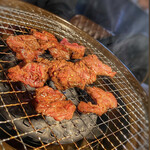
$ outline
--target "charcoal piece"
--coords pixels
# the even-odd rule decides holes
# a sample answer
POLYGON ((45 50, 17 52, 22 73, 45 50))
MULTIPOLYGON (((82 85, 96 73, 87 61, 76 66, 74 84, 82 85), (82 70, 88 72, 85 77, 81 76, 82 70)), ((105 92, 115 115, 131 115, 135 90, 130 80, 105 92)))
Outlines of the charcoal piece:
POLYGON ((10 67, 14 67, 17 63, 16 64, 17 61, 15 55, 12 53, 8 53, 10 54, 5 55, 1 58, 3 62, 4 61, 6 63, 2 63, 3 68, 7 69, 6 70, 10 68, 10 67))
POLYGON ((5 92, 12 91, 12 89, 9 83, 7 82, 0 82, 0 92, 5 92))

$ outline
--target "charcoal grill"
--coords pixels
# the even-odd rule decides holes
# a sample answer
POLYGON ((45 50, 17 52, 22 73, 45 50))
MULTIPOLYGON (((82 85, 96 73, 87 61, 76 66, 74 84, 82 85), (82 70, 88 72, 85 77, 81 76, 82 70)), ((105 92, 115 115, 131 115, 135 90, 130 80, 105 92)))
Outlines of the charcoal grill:
MULTIPOLYGON (((148 102, 147 96, 146 94, 138 82, 127 68, 105 47, 85 33, 83 32, 66 21, 46 11, 26 3, 18 1, 2 0, 0 2, 0 62, 0 115, 1 113, 0 122, 0 146, 2 149, 6 149, 6 143, 12 146, 16 149, 59 149, 71 150, 76 149, 122 149, 148 149, 148 112, 146 106, 148 102), (50 118, 37 113, 35 111, 30 102, 32 101, 34 93, 34 89, 24 85, 21 83, 16 83, 7 78, 7 69, 19 63, 14 54, 9 48, 6 43, 6 38, 10 35, 29 34, 30 29, 32 29, 45 30, 54 34, 59 40, 65 37, 70 41, 79 43, 87 47, 86 54, 90 54, 93 53, 97 55, 101 61, 110 66, 118 73, 113 79, 102 76, 98 76, 97 80, 93 85, 101 88, 114 94, 118 102, 118 107, 110 110, 100 117, 93 114, 89 114, 83 115, 76 111, 74 116, 71 120, 67 121, 58 122, 50 118)), ((89 101, 91 100, 85 91, 77 88, 73 88, 62 92, 67 96, 67 98, 72 100, 76 106, 80 100, 89 101)), ((49 80, 46 84, 53 87, 53 83, 49 80)), ((47 53, 44 57, 51 58, 47 53)))

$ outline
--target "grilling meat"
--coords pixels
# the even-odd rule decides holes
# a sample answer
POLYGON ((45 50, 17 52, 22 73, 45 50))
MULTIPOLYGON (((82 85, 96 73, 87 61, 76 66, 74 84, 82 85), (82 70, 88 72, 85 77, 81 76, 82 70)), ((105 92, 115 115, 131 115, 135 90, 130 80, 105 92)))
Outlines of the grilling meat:
POLYGON ((75 63, 64 61, 66 60, 54 60, 56 61, 52 61, 49 66, 49 74, 51 78, 52 81, 54 82, 57 89, 62 90, 69 88, 76 87, 80 87, 78 88, 84 89, 85 85, 85 84, 89 84, 94 82, 96 79, 96 74, 92 71, 87 68, 86 65, 85 65, 81 62, 80 61, 75 63))
POLYGON ((105 105, 107 109, 109 108, 113 108, 117 107, 117 101, 113 94, 109 92, 103 90, 97 87, 86 87, 86 90, 87 92, 95 102, 96 103, 100 106, 105 105))
MULTIPOLYGON (((48 71, 52 81, 53 81, 58 90, 64 90, 70 88, 77 87, 83 89, 84 89, 85 85, 87 84, 91 84, 96 81, 96 74, 101 74, 97 71, 102 70, 100 72, 107 72, 105 71, 107 67, 111 69, 111 68, 104 64, 105 68, 101 70, 101 66, 97 66, 96 62, 99 62, 98 58, 93 55, 88 55, 81 60, 75 63, 69 62, 65 60, 56 60, 50 61, 46 59, 40 58, 37 59, 37 63, 27 63, 24 67, 20 68, 21 67, 17 66, 8 70, 9 74, 8 73, 9 78, 15 81, 20 81, 33 87, 42 87, 44 84, 47 78, 47 71, 48 71), (96 61, 93 66, 93 69, 91 63, 88 61, 91 61, 91 57, 94 58, 93 61, 96 60, 96 61), (18 71, 15 70, 19 69, 18 70, 18 71), (40 75, 42 74, 43 76, 40 75)), ((111 76, 111 75, 116 73, 111 71, 112 72, 110 72, 106 74, 111 76)))
POLYGON ((33 36, 35 36, 38 40, 38 41, 40 44, 41 48, 45 50, 48 49, 50 53, 53 57, 53 58, 61 60, 59 59, 62 59, 69 60, 70 58, 75 59, 79 59, 83 57, 85 51, 85 47, 83 46, 81 46, 76 43, 69 43, 67 39, 65 38, 59 43, 53 34, 49 33, 45 31, 42 31, 42 33, 37 31, 33 29, 32 31, 31 29, 33 36))
POLYGON ((75 71, 85 83, 86 84, 91 84, 96 81, 96 74, 91 70, 81 61, 77 62, 74 64, 74 69, 75 71))
POLYGON ((74 112, 76 108, 76 107, 70 100, 66 100, 65 96, 60 92, 58 90, 54 90, 51 88, 47 86, 44 87, 40 88, 39 87, 36 91, 36 98, 34 103, 36 110, 38 113, 42 113, 44 115, 53 117, 55 120, 60 121, 65 120, 63 119, 70 120, 73 116, 74 112))
POLYGON ((101 107, 97 105, 95 105, 90 102, 86 103, 86 102, 81 101, 78 106, 79 107, 77 107, 79 111, 86 114, 87 113, 94 113, 100 116, 107 111, 104 107, 101 107))
POLYGON ((36 91, 36 102, 41 102, 48 103, 58 100, 65 100, 66 98, 65 97, 60 91, 56 90, 53 89, 47 86, 43 86, 45 87, 37 88, 36 91))
POLYGON ((62 59, 69 60, 70 58, 70 54, 69 50, 65 49, 63 46, 58 43, 53 43, 53 47, 52 47, 48 49, 50 53, 53 57, 53 58, 58 59, 62 59))
POLYGON ((74 59, 81 59, 84 55, 85 51, 85 47, 83 46, 81 46, 76 43, 69 43, 67 39, 65 38, 59 43, 61 44, 67 49, 69 50, 71 54, 71 58, 74 59))
POLYGON ((33 34, 33 35, 37 40, 39 44, 41 49, 43 50, 47 50, 49 48, 53 47, 54 44, 55 46, 55 43, 59 43, 58 42, 54 35, 50 33, 45 31, 39 32, 37 30, 33 29, 31 30, 31 34, 33 34))
POLYGON ((9 36, 6 41, 10 48, 15 52, 16 52, 16 57, 21 60, 24 60, 26 62, 30 62, 38 57, 38 55, 42 54, 43 52, 44 54, 44 51, 40 49, 40 46, 35 37, 31 35, 19 35, 17 36, 9 36))
MULTIPOLYGON (((38 113, 42 113, 44 115, 53 117, 55 120, 60 121, 65 120, 63 119, 69 120, 73 117, 76 107, 71 100, 66 100, 66 97, 58 90, 54 90, 48 86, 44 86, 44 84, 48 78, 48 72, 51 79, 59 90, 63 90, 70 88, 77 87, 83 89, 87 84, 91 84, 96 81, 96 75, 102 75, 112 77, 116 74, 110 67, 100 61, 96 55, 89 55, 83 58, 85 51, 85 47, 81 46, 76 43, 69 43, 65 37, 60 43, 53 34, 45 31, 39 32, 33 29, 31 32, 32 35, 27 35, 9 36, 6 41, 10 48, 16 53, 16 57, 21 60, 25 61, 26 64, 24 66, 18 65, 9 69, 8 70, 8 77, 14 81, 20 81, 32 87, 36 87, 36 95, 35 100, 33 103, 38 113), (50 54, 53 56, 54 60, 50 61, 46 59, 41 58, 37 57, 46 51, 44 50, 49 50, 50 54), (67 61, 65 61, 71 59, 82 59, 79 61, 74 63, 67 61)), ((79 103, 78 108, 79 111, 85 113, 95 113, 100 116, 104 113, 110 108, 114 108, 117 107, 117 101, 111 93, 103 91, 104 90, 94 87, 86 87, 87 92, 92 98, 95 101, 96 105, 90 102, 86 103, 82 101, 79 103)))
POLYGON ((48 73, 47 75, 48 70, 48 66, 42 63, 38 63, 32 62, 31 63, 27 63, 25 66, 21 67, 18 65, 9 69, 8 70, 8 77, 14 81, 19 81, 23 82, 23 83, 31 86, 32 87, 42 87, 48 78, 48 73))
POLYGON ((109 108, 113 108, 117 107, 117 101, 115 97, 114 97, 112 93, 103 91, 102 89, 95 87, 86 87, 86 89, 87 93, 91 96, 94 101, 95 101, 96 105, 91 103, 91 102, 86 103, 86 102, 81 101, 78 106, 78 110, 83 113, 94 113, 100 116, 106 112, 109 108))
POLYGON ((85 48, 84 46, 81 46, 76 43, 69 43, 67 39, 65 38, 59 43, 55 36, 54 35, 50 33, 45 31, 39 32, 37 30, 33 29, 31 29, 31 34, 33 35, 23 35, 13 36, 9 36, 6 41, 9 46, 16 54, 17 58, 23 60, 27 62, 30 62, 34 60, 35 59, 37 59, 38 55, 42 54, 46 51, 44 50, 49 50, 50 54, 52 55, 54 59, 63 59, 68 60, 72 58, 73 59, 80 59, 84 56, 85 48))
MULTIPOLYGON (((52 34, 48 32, 44 31, 40 32, 36 31, 38 30, 32 29, 31 28, 31 32, 35 38, 44 42, 45 40, 45 43, 51 41, 57 42, 57 41, 56 37, 52 34)), ((43 42, 43 44, 44 44, 44 43, 43 42)))
POLYGON ((44 115, 53 117, 55 120, 60 121, 65 120, 63 119, 70 120, 73 116, 75 109, 76 111, 76 106, 71 102, 73 101, 67 100, 69 101, 65 100, 61 100, 63 101, 55 101, 48 104, 46 103, 37 103, 36 107, 36 111, 39 113, 42 113, 44 115))
POLYGON ((54 71, 54 75, 51 78, 51 80, 56 84, 54 85, 58 88, 56 89, 63 90, 70 88, 77 87, 78 87, 82 89, 83 89, 85 85, 85 81, 79 76, 73 68, 74 66, 73 62, 72 65, 68 66, 65 66, 61 68, 55 72, 54 71))
POLYGON ((75 63, 70 62, 63 60, 56 60, 52 61, 49 65, 49 74, 51 78, 52 81, 54 82, 56 87, 60 90, 64 90, 68 88, 77 87, 83 89, 84 89, 85 85, 87 84, 91 84, 96 81, 96 76, 99 75, 106 75, 112 77, 116 74, 116 72, 112 72, 112 69, 108 66, 104 64, 98 59, 96 55, 88 55, 79 61, 75 63))
POLYGON ((112 67, 107 66, 107 65, 102 63, 98 58, 97 56, 93 54, 94 55, 89 55, 85 57, 84 56, 82 60, 81 60, 88 68, 94 72, 95 72, 96 75, 101 75, 113 77, 115 76, 116 72, 113 72, 111 68, 112 67))
POLYGON ((42 33, 37 31, 33 29, 32 31, 31 29, 32 34, 37 38, 39 43, 40 43, 41 49, 45 49, 44 50, 48 49, 50 53, 53 57, 53 58, 58 59, 62 59, 69 60, 70 58, 75 59, 81 59, 84 55, 85 51, 85 47, 83 46, 81 46, 76 43, 69 43, 67 39, 65 38, 59 43, 53 34, 50 33, 45 31, 42 31, 42 33))
POLYGON ((53 57, 53 58, 58 59, 62 59, 69 60, 70 58, 70 52, 66 49, 59 43, 54 35, 50 33, 45 31, 39 32, 33 29, 31 31, 34 37, 37 38, 38 41, 40 45, 41 49, 46 50, 48 49, 50 53, 53 57))
POLYGON ((74 63, 70 62, 69 62, 65 60, 54 60, 50 62, 49 65, 49 74, 51 78, 54 74, 54 73, 57 74, 55 72, 59 70, 59 69, 64 67, 65 66, 70 66, 74 63))

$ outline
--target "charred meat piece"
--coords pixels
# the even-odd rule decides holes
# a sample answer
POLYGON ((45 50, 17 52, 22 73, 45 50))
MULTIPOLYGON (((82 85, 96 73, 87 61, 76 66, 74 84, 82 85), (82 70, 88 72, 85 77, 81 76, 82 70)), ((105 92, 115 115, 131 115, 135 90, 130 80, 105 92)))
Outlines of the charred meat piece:
POLYGON ((74 63, 63 60, 53 60, 55 61, 51 61, 49 65, 49 74, 51 78, 52 81, 54 82, 56 87, 60 90, 64 90, 68 88, 77 87, 83 89, 84 89, 85 85, 85 84, 89 84, 93 83, 96 79, 96 74, 92 71, 88 69, 84 63, 80 62, 81 61, 74 63))
POLYGON ((84 89, 85 85, 85 81, 79 76, 73 68, 74 66, 73 62, 72 65, 66 66, 65 66, 54 72, 54 74, 51 78, 51 80, 56 84, 54 85, 58 88, 56 89, 63 90, 74 87, 78 87, 82 89, 84 89))
POLYGON ((111 68, 112 67, 107 66, 107 65, 102 63, 98 58, 96 55, 89 55, 85 57, 81 60, 91 71, 92 69, 93 73, 94 71, 96 75, 101 75, 113 77, 115 76, 116 72, 113 72, 111 68))
POLYGON ((71 58, 74 59, 81 59, 84 55, 85 51, 85 47, 83 46, 81 46, 76 43, 69 43, 67 39, 65 38, 59 43, 61 44, 67 49, 69 50, 71 54, 71 58))
POLYGON ((43 86, 45 87, 37 88, 36 91, 36 102, 39 102, 50 103, 57 100, 65 100, 66 98, 65 97, 60 91, 56 90, 53 89, 47 86, 43 86))
POLYGON ((56 38, 53 34, 50 33, 45 31, 39 32, 37 30, 33 29, 31 29, 31 34, 33 34, 33 35, 37 40, 40 45, 41 49, 43 50, 47 50, 49 48, 54 47, 54 45, 58 44, 58 42, 56 38))
POLYGON ((53 43, 53 47, 52 47, 48 49, 50 53, 53 57, 53 58, 58 59, 62 59, 69 60, 70 58, 70 54, 69 50, 68 50, 63 46, 59 44, 61 43, 53 43))
POLYGON ((49 65, 49 74, 51 78, 51 79, 55 84, 56 87, 60 90, 64 90, 68 88, 77 87, 83 89, 84 89, 85 85, 87 84, 91 84, 96 81, 96 75, 105 75, 113 77, 116 73, 117 72, 112 72, 112 69, 108 66, 104 64, 98 59, 96 55, 88 55, 79 61, 75 63, 70 62, 63 60, 56 60, 52 61, 49 65))
POLYGON ((17 58, 23 60, 27 62, 30 62, 34 60, 35 59, 37 59, 38 55, 42 54, 46 51, 44 50, 49 50, 50 54, 52 55, 54 59, 62 59, 69 60, 72 56, 72 59, 79 59, 83 57, 85 51, 85 47, 83 46, 81 46, 76 43, 72 43, 72 44, 67 41, 67 39, 63 39, 60 43, 58 41, 54 35, 50 33, 45 31, 39 32, 37 30, 33 29, 31 29, 31 34, 33 35, 23 35, 13 36, 9 36, 6 41, 9 46, 16 54, 17 58))
POLYGON ((96 74, 91 70, 81 61, 75 63, 73 68, 78 75, 78 77, 79 75, 81 79, 84 80, 85 84, 91 84, 96 81, 96 74))
POLYGON ((14 81, 19 81, 23 82, 23 83, 31 86, 32 87, 42 87, 48 78, 48 73, 47 75, 48 70, 48 66, 42 63, 37 63, 33 62, 31 63, 27 63, 25 66, 21 67, 18 65, 9 69, 8 70, 8 77, 14 81))
POLYGON ((65 60, 54 60, 50 62, 49 65, 49 74, 51 78, 54 74, 54 73, 57 74, 55 72, 64 67, 65 66, 70 66, 74 64, 71 62, 69 62, 65 60))
POLYGON ((70 120, 73 116, 74 112, 76 108, 76 106, 69 100, 67 101, 65 96, 59 91, 58 90, 54 90, 51 88, 47 86, 46 86, 36 89, 36 97, 34 102, 33 103, 37 112, 40 113, 42 113, 44 115, 53 117, 55 120, 60 121, 65 120, 63 119, 70 120))
POLYGON ((86 87, 86 90, 87 92, 96 103, 100 106, 105 105, 107 109, 108 108, 113 108, 117 107, 117 101, 113 94, 109 92, 103 90, 97 87, 86 87))
POLYGON ((47 59, 43 58, 38 58, 36 61, 40 63, 42 63, 48 66, 49 70, 49 74, 51 78, 54 74, 54 73, 57 74, 55 72, 59 70, 61 68, 65 66, 69 66, 74 64, 73 63, 65 60, 64 59, 60 60, 53 60, 51 61, 47 59))
POLYGON ((90 102, 86 103, 86 102, 81 101, 78 106, 78 108, 77 106, 78 110, 82 113, 86 113, 84 114, 89 113, 94 113, 100 116, 108 110, 104 107, 100 107, 97 105, 95 105, 90 102))
POLYGON ((94 113, 100 116, 106 112, 109 108, 113 108, 117 107, 117 101, 115 97, 114 97, 112 93, 103 91, 102 89, 95 87, 87 87, 86 90, 87 92, 92 98, 95 102, 97 104, 93 104, 90 102, 86 103, 86 102, 81 101, 78 106, 78 110, 83 113, 94 113))
POLYGON ((85 84, 89 84, 93 83, 96 79, 96 74, 92 71, 88 69, 84 63, 80 62, 81 61, 74 63, 63 60, 53 60, 55 61, 51 61, 51 63, 49 65, 49 74, 51 78, 51 79, 55 84, 55 85, 59 90, 63 90, 69 88, 76 87, 80 87, 78 88, 84 89, 85 85, 85 84))
POLYGON ((50 53, 53 57, 53 58, 58 59, 62 59, 69 60, 70 58, 70 54, 69 50, 67 50, 64 46, 59 43, 54 35, 50 33, 45 31, 39 32, 33 29, 31 31, 33 35, 38 41, 40 45, 41 49, 46 50, 48 49, 50 53))
POLYGON ((39 32, 37 30, 33 29, 31 29, 31 32, 35 38, 43 41, 48 41, 46 42, 51 41, 57 42, 57 41, 56 37, 52 34, 48 32, 45 31, 39 32))
POLYGON ((37 103, 36 106, 36 110, 38 113, 42 113, 44 115, 53 117, 55 120, 60 121, 65 120, 63 119, 70 120, 73 116, 75 109, 76 111, 76 106, 71 102, 73 101, 67 100, 69 101, 65 100, 61 100, 63 101, 55 101, 48 104, 43 102, 41 103, 37 103))
POLYGON ((16 57, 19 59, 26 61, 26 62, 30 62, 36 58, 41 54, 45 52, 41 50, 40 47, 39 43, 38 43, 36 38, 34 36, 30 35, 19 35, 17 36, 9 36, 6 41, 10 48, 15 52, 16 52, 16 57))
POLYGON ((42 57, 38 57, 36 60, 36 62, 44 64, 48 66, 50 65, 52 61, 49 60, 42 57))
POLYGON ((75 59, 81 59, 84 55, 85 51, 85 47, 83 46, 81 46, 76 43, 69 43, 67 39, 65 38, 59 43, 54 35, 50 33, 45 31, 39 32, 33 29, 31 31, 34 37, 37 38, 39 43, 41 47, 41 49, 46 50, 48 49, 50 53, 53 57, 53 58, 58 59, 62 59, 69 60, 70 58, 75 59))

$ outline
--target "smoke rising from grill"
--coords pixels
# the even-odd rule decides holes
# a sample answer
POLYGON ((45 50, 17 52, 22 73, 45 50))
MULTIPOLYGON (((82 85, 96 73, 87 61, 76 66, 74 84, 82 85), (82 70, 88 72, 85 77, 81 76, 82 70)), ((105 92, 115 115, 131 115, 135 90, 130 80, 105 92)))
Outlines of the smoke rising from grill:
POLYGON ((149 43, 148 39, 149 35, 149 18, 147 13, 139 7, 132 2, 127 0, 116 0, 110 1, 112 0, 107 0, 95 1, 89 0, 88 2, 82 1, 82 5, 80 4, 82 7, 83 4, 85 8, 86 9, 82 10, 83 15, 87 16, 89 18, 110 31, 114 36, 106 39, 100 40, 99 41, 105 45, 107 47, 126 65, 136 77, 139 81, 142 81, 148 71, 148 47, 149 43))

